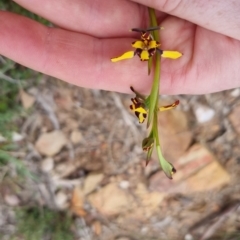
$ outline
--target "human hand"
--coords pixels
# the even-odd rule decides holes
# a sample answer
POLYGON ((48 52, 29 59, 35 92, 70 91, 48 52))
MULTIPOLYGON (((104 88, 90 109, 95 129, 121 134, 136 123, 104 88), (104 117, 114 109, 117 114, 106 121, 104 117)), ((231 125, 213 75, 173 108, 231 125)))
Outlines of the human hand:
MULTIPOLYGON (((19 63, 36 70, 82 87, 102 89, 123 92, 130 92, 130 85, 134 86, 139 92, 149 93, 153 76, 147 76, 147 62, 140 62, 138 57, 116 63, 111 63, 110 58, 117 56, 130 49, 133 38, 138 36, 128 30, 134 27, 147 28, 148 19, 146 7, 140 6, 135 2, 126 0, 103 0, 99 1, 87 0, 50 0, 14 0, 19 4, 31 11, 47 19, 58 26, 58 28, 48 28, 31 20, 14 14, 0 11, 0 54, 10 58, 19 63)), ((220 1, 163 1, 137 0, 135 1, 152 7, 163 12, 157 12, 160 26, 165 27, 161 32, 161 49, 177 50, 185 54, 179 60, 162 59, 161 76, 161 94, 199 94, 223 90, 240 86, 240 18, 239 14, 240 8, 240 3, 220 1)))

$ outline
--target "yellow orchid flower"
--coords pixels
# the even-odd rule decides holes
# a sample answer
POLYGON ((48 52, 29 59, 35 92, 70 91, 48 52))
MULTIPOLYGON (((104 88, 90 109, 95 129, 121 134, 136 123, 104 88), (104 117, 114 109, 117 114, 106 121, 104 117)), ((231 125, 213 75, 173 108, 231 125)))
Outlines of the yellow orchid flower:
POLYGON ((142 32, 141 33, 141 40, 134 41, 131 46, 137 50, 133 51, 130 51, 126 52, 120 56, 111 59, 112 62, 116 62, 121 60, 133 58, 136 54, 137 55, 139 56, 141 61, 146 61, 150 59, 156 52, 157 50, 161 55, 162 57, 167 58, 176 59, 182 56, 182 53, 181 53, 177 51, 168 51, 159 49, 160 43, 154 40, 154 39, 150 32, 155 30, 159 30, 159 27, 153 27, 145 30, 136 28, 132 29, 132 31, 142 32))
POLYGON ((138 98, 136 96, 135 98, 131 98, 131 100, 133 103, 134 104, 130 105, 130 109, 133 111, 139 120, 139 123, 143 123, 145 120, 147 116, 147 111, 144 107, 143 103, 140 103, 138 98))
MULTIPOLYGON (((136 95, 136 97, 135 98, 131 98, 132 103, 130 106, 131 111, 133 111, 139 120, 139 123, 143 123, 147 117, 148 112, 148 108, 146 103, 146 99, 142 96, 138 96, 140 95, 131 87, 131 89, 136 95)), ((160 107, 158 107, 159 112, 160 111, 164 111, 169 110, 174 108, 179 104, 179 100, 178 100, 173 103, 172 104, 160 107)))

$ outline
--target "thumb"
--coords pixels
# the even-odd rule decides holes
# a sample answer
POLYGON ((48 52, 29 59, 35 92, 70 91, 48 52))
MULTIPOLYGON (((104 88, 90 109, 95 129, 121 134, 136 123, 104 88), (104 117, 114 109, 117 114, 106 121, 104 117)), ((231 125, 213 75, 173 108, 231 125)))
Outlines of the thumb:
POLYGON ((240 40, 240 1, 235 1, 217 0, 219 1, 211 0, 133 0, 134 2, 151 7, 155 9, 169 14, 189 21, 203 27, 230 37, 240 40))

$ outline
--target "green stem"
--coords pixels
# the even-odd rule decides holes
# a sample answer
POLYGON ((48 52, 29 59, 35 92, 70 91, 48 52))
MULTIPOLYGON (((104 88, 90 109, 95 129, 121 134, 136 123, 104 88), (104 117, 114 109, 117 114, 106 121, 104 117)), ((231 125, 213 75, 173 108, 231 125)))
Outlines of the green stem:
MULTIPOLYGON (((160 83, 160 79, 161 57, 159 53, 157 52, 156 51, 155 65, 155 69, 154 78, 150 95, 150 102, 148 120, 147 127, 149 127, 151 122, 153 118, 154 112, 157 108, 158 104, 159 88, 160 83)), ((158 26, 156 17, 155 10, 151 8, 148 8, 151 27, 158 26)), ((160 37, 159 36, 159 31, 153 31, 154 40, 159 41, 160 37)))
MULTIPOLYGON (((149 15, 150 21, 150 25, 151 25, 150 27, 158 26, 157 20, 155 12, 155 10, 151 8, 148 8, 149 15)), ((159 32, 157 31, 153 31, 154 39, 159 42, 160 40, 159 32)))
MULTIPOLYGON (((175 170, 171 164, 165 160, 162 153, 160 143, 158 131, 158 106, 160 86, 160 76, 161 62, 161 58, 160 53, 156 52, 154 61, 155 65, 155 69, 153 82, 151 91, 149 99, 149 106, 148 121, 147 126, 148 128, 152 122, 152 128, 151 133, 152 133, 155 140, 155 141, 157 152, 161 167, 165 173, 169 178, 172 178, 172 174, 176 171, 175 170)), ((150 8, 148 8, 151 27, 158 26, 156 17, 154 9, 150 8)), ((153 31, 153 35, 155 40, 159 42, 160 38, 159 31, 153 31)), ((148 159, 151 154, 151 152, 149 152, 148 157, 148 159)))

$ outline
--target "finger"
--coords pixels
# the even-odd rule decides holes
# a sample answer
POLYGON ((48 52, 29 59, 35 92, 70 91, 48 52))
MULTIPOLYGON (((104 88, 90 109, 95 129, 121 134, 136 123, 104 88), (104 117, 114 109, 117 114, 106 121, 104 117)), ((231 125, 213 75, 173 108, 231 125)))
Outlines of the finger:
POLYGON ((189 21, 203 27, 216 32, 221 33, 230 37, 240 40, 240 33, 239 29, 240 23, 240 1, 229 1, 221 0, 217 1, 211 0, 174 0, 158 0, 160 1, 152 0, 133 0, 134 2, 142 4, 151 7, 169 14, 189 21))
POLYGON ((118 39, 99 40, 90 36, 64 30, 60 29, 48 28, 27 18, 5 12, 0 12, 0 54, 12 59, 17 62, 25 66, 82 87, 90 88, 94 88, 124 92, 130 92, 129 86, 136 83, 144 77, 145 81, 145 89, 149 88, 150 78, 145 76, 147 75, 147 69, 141 67, 141 63, 138 58, 130 62, 123 62, 117 65, 112 63, 110 58, 129 48, 133 39, 126 39, 119 43, 118 39))
POLYGON ((50 0, 16 0, 14 1, 29 10, 47 19, 53 23, 63 28, 87 34, 98 37, 112 37, 129 36, 132 34, 128 31, 134 27, 148 27, 147 23, 148 16, 146 8, 142 7, 135 3, 125 0, 103 0, 99 1, 87 0, 50 0))

